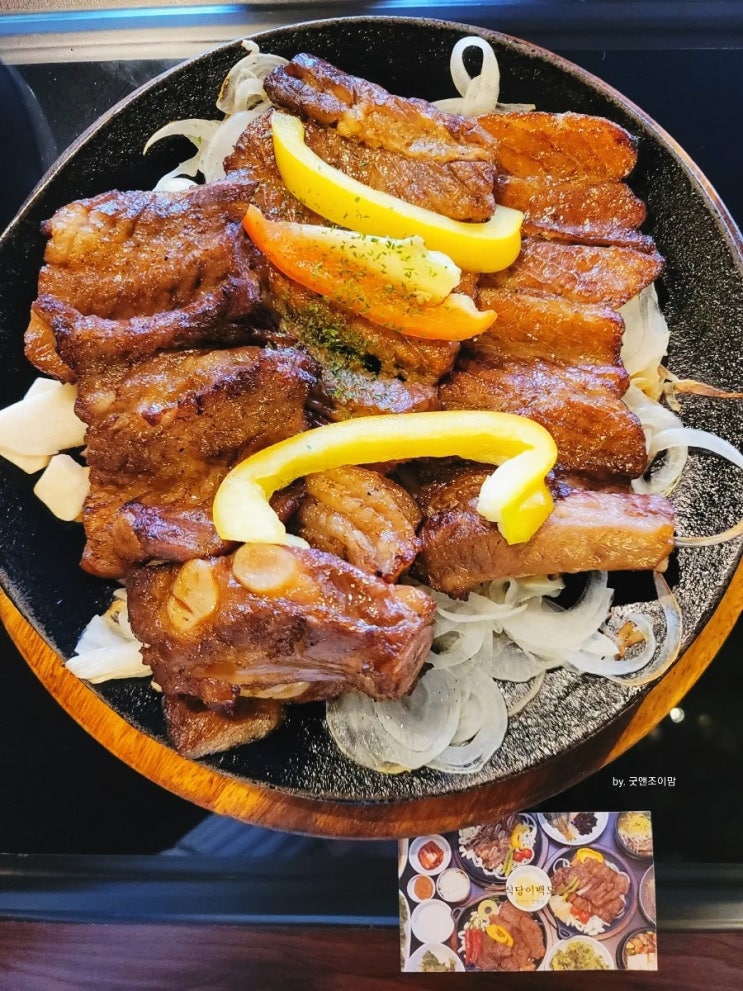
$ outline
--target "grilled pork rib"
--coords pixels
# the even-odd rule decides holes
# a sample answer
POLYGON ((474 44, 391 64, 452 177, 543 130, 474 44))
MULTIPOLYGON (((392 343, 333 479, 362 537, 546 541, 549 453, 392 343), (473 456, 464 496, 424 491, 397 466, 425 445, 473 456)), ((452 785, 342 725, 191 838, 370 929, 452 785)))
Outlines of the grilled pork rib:
POLYGON ((368 145, 402 153, 410 158, 442 163, 461 162, 480 163, 490 171, 498 143, 480 125, 477 119, 444 113, 424 100, 393 95, 379 85, 346 73, 320 58, 300 53, 287 64, 276 68, 264 80, 265 91, 273 103, 326 127, 335 127, 342 136, 358 140, 368 145))
POLYGON ((620 126, 604 118, 569 112, 556 114, 540 111, 516 111, 481 115, 478 119, 480 126, 496 139, 494 159, 500 171, 519 177, 541 175, 554 180, 582 179, 597 182, 622 180, 635 167, 637 140, 620 126))
POLYGON ((635 494, 627 491, 569 490, 556 498, 554 511, 533 538, 523 544, 508 545, 495 526, 484 519, 475 508, 481 484, 488 473, 479 466, 447 464, 444 469, 435 470, 422 486, 417 498, 423 512, 423 524, 418 533, 423 547, 415 562, 415 573, 426 583, 459 599, 480 583, 501 578, 601 570, 663 570, 673 549, 674 509, 665 497, 635 494))
POLYGON ((376 698, 396 698, 411 689, 432 642, 433 601, 419 589, 388 584, 325 552, 274 545, 243 545, 235 554, 186 564, 153 566, 133 570, 127 581, 130 620, 136 635, 146 644, 145 657, 166 694, 189 694, 215 705, 231 705, 240 694, 301 698, 329 697, 352 688, 376 698))
POLYGON ((228 548, 217 536, 211 517, 211 503, 221 479, 238 459, 306 428, 305 405, 313 379, 311 362, 299 352, 248 347, 218 351, 163 353, 137 363, 118 384, 107 407, 89 417, 87 460, 90 466, 91 492, 83 509, 87 541, 82 565, 92 573, 107 577, 122 577, 132 564, 154 559, 180 560, 223 552, 228 548))
POLYGON ((219 343, 244 343, 249 339, 245 329, 240 341, 234 327, 244 323, 259 302, 259 283, 252 269, 252 251, 241 231, 241 220, 255 186, 253 179, 235 173, 230 179, 180 192, 112 192, 72 203, 58 210, 42 227, 48 241, 39 281, 39 299, 35 302, 26 336, 26 355, 43 372, 69 382, 77 377, 69 362, 86 363, 103 351, 108 361, 113 355, 142 356, 167 348, 219 343), (61 344, 66 357, 59 354, 61 344))
MULTIPOLYGON (((471 119, 444 113, 422 100, 401 98, 312 56, 301 55, 270 73, 264 85, 274 103, 304 118, 306 142, 324 161, 373 188, 461 221, 486 221, 499 201, 525 212, 522 254, 507 271, 482 277, 464 272, 460 290, 500 316, 489 332, 465 345, 402 338, 285 279, 249 241, 240 223, 249 202, 271 219, 325 223, 286 191, 276 166, 268 112, 249 125, 225 163, 226 179, 179 193, 113 192, 64 206, 43 226, 48 242, 26 339, 27 356, 44 373, 78 384, 78 414, 87 422, 91 491, 84 513, 87 542, 83 566, 102 577, 126 577, 131 621, 162 689, 168 730, 181 753, 196 757, 264 734, 280 722, 284 701, 328 698, 352 688, 376 698, 397 698, 411 690, 430 647, 434 602, 420 590, 392 583, 407 569, 455 597, 492 578, 599 569, 662 568, 672 548, 673 510, 664 498, 631 495, 625 480, 645 469, 645 445, 638 421, 621 401, 628 382, 619 355, 623 325, 617 309, 657 277, 663 262, 641 227, 645 207, 622 181, 636 163, 636 142, 616 124, 578 114, 502 113, 471 119), (426 466, 418 501, 380 472, 354 467, 319 473, 276 495, 274 506, 314 547, 309 550, 270 545, 233 546, 219 540, 210 515, 215 490, 230 467, 242 457, 320 421, 361 415, 441 409, 500 409, 532 416, 555 434, 561 468, 581 473, 586 489, 555 482, 556 510, 531 541, 511 547, 474 507, 487 468, 454 462, 426 466)), ((514 938, 513 952, 497 951, 497 969, 523 969, 544 954, 542 936, 505 905, 503 918, 514 938)))
POLYGON ((349 466, 310 475, 306 480, 306 496, 298 511, 298 533, 314 547, 332 553, 369 573, 393 583, 411 565, 420 547, 415 531, 422 517, 416 503, 404 488, 378 472, 365 468, 349 466))

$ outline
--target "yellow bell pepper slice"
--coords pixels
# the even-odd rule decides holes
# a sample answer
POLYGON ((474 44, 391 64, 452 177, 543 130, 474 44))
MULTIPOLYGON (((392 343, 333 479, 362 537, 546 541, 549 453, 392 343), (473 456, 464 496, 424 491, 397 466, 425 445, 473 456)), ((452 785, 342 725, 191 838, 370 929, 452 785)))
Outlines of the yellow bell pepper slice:
POLYGON ((524 823, 520 823, 515 826, 511 834, 510 841, 510 848, 515 850, 523 847, 527 845, 526 841, 530 834, 530 827, 524 823))
POLYGON ((268 503, 271 495, 301 476, 338 467, 413 458, 456 456, 498 466, 482 485, 477 508, 483 517, 496 524, 509 545, 529 540, 551 512, 554 504, 544 478, 556 462, 557 450, 552 437, 542 426, 523 416, 489 411, 440 411, 360 417, 325 425, 285 439, 245 459, 230 471, 217 490, 213 505, 213 519, 220 538, 245 543, 284 543, 287 539, 286 529, 268 503))
POLYGON ((487 926, 485 931, 490 938, 509 947, 512 946, 514 941, 512 936, 504 927, 492 923, 487 926))
POLYGON ((577 862, 582 863, 588 860, 594 860, 601 863, 604 861, 604 856, 600 851, 590 848, 581 848, 576 852, 575 859, 577 862))
POLYGON ((269 220, 254 206, 249 206, 242 222, 252 241, 283 274, 306 288, 318 293, 370 321, 408 336, 440 340, 465 340, 484 332, 497 317, 493 310, 479 310, 468 295, 450 292, 460 280, 461 271, 445 254, 427 251, 421 238, 392 239, 315 225, 269 220))
POLYGON ((274 152, 279 173, 288 190, 304 205, 332 223, 367 234, 399 238, 420 235, 429 249, 442 251, 464 270, 475 272, 493 272, 508 268, 520 253, 523 213, 499 205, 490 219, 482 224, 457 221, 372 188, 348 176, 328 164, 304 143, 304 125, 299 118, 274 110, 271 119, 274 152))

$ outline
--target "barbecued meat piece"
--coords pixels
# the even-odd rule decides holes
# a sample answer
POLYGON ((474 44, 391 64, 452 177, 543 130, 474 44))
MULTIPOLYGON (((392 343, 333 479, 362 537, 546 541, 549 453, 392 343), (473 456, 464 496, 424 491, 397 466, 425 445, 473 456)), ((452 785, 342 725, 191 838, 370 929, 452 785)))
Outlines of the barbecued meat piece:
POLYGON ((346 73, 320 58, 300 53, 288 63, 273 70, 264 81, 265 90, 272 102, 326 127, 333 125, 342 136, 356 139, 371 147, 380 147, 426 161, 484 163, 487 167, 492 161, 498 143, 480 125, 477 119, 444 113, 422 99, 394 96, 379 85, 346 73))
POLYGON ((492 216, 496 204, 493 189, 493 169, 487 166, 463 161, 441 162, 418 157, 409 157, 406 153, 381 147, 371 147, 343 136, 334 129, 308 124, 305 130, 306 143, 319 157, 338 170, 372 188, 456 220, 469 221, 486 221, 492 216))
POLYGON ((283 720, 284 707, 280 701, 272 699, 241 698, 227 711, 207 707, 201 700, 189 696, 164 695, 162 701, 169 740, 181 755, 191 759, 196 759, 262 739, 277 728, 283 720))
POLYGON ((68 364, 76 350, 74 346, 60 362, 52 328, 56 317, 66 341, 79 335, 78 361, 83 360, 88 348, 101 348, 109 354, 146 355, 163 348, 235 340, 235 325, 244 322, 259 302, 259 283, 252 269, 251 248, 241 229, 241 220, 256 183, 238 172, 229 179, 179 192, 112 192, 67 204, 42 226, 48 241, 39 280, 39 295, 26 336, 26 355, 40 370, 70 380, 74 378, 68 364))
POLYGON ((324 224, 325 220, 307 208, 288 191, 281 178, 275 158, 269 111, 252 120, 239 137, 233 150, 225 159, 224 166, 228 179, 236 172, 241 175, 244 171, 254 178, 256 186, 250 201, 267 217, 273 220, 282 220, 294 222, 324 224))
POLYGON ((495 972, 525 972, 534 971, 546 952, 543 932, 540 926, 532 915, 517 908, 507 901, 502 901, 499 906, 497 913, 493 913, 492 922, 506 931, 511 936, 511 941, 497 941, 485 931, 477 954, 470 962, 482 971, 495 972))
POLYGON ((637 140, 620 126, 604 118, 574 113, 551 113, 540 111, 516 111, 481 115, 478 119, 480 126, 496 139, 495 161, 499 169, 514 176, 544 175, 554 179, 580 178, 595 181, 611 181, 624 179, 636 164, 637 140))
POLYGON ((553 875, 552 884, 555 895, 561 895, 574 880, 579 882, 578 891, 565 896, 567 901, 577 910, 597 916, 609 926, 625 908, 625 897, 629 889, 629 880, 627 875, 611 868, 605 862, 590 858, 580 861, 575 858, 570 865, 558 868, 553 875))
POLYGON ((644 433, 637 417, 621 400, 627 385, 627 376, 622 367, 592 365, 570 366, 544 361, 505 358, 488 368, 474 363, 455 373, 440 388, 442 409, 485 409, 526 416, 540 423, 552 434, 558 449, 558 463, 561 467, 599 476, 618 475, 637 477, 643 473, 647 465, 644 433))
POLYGON ((496 198, 500 204, 522 211, 525 216, 522 233, 586 244, 603 245, 619 244, 652 251, 653 241, 651 237, 638 231, 646 216, 645 204, 622 182, 593 182, 582 179, 556 180, 542 176, 521 177, 502 175, 497 179, 496 198))
POLYGON ((286 277, 270 265, 267 276, 268 297, 272 307, 282 320, 282 330, 295 338, 321 363, 363 369, 402 380, 435 383, 453 367, 459 348, 456 342, 418 339, 388 329, 347 311, 286 277))
POLYGON ((310 409, 318 421, 336 421, 353 417, 398 413, 423 412, 441 409, 437 387, 434 383, 407 382, 361 369, 348 367, 332 362, 323 363, 321 357, 318 384, 310 404, 310 409))
POLYGON ((434 602, 422 591, 411 587, 390 585, 327 553, 279 545, 245 544, 231 555, 183 565, 160 565, 133 570, 127 581, 130 620, 136 636, 146 645, 144 656, 166 694, 194 694, 213 704, 229 704, 241 694, 287 694, 287 686, 293 686, 299 699, 313 686, 333 695, 352 688, 379 699, 401 697, 411 688, 431 645, 434 602))
POLYGON ((420 521, 420 511, 409 493, 394 481, 375 471, 360 467, 349 466, 310 475, 306 480, 307 495, 298 512, 298 533, 314 547, 332 553, 365 571, 392 583, 410 566, 420 548, 415 529, 420 521))
POLYGON ((480 466, 448 464, 422 484, 417 499, 425 517, 419 535, 423 547, 415 562, 415 572, 424 582, 458 599, 482 582, 503 578, 597 570, 663 570, 673 549, 674 509, 666 498, 620 491, 574 490, 555 500, 555 507, 549 518, 527 543, 508 545, 495 526, 477 513, 476 501, 487 470, 480 466))
POLYGON ((113 386, 105 404, 99 396, 94 411, 86 400, 86 380, 81 381, 78 409, 89 424, 87 448, 91 487, 83 516, 87 539, 83 567, 105 577, 121 577, 131 564, 157 558, 181 560, 227 550, 217 536, 211 518, 211 501, 221 480, 236 460, 306 428, 304 406, 314 379, 312 361, 300 352, 247 347, 217 351, 163 353, 137 363, 113 386))
POLYGON ((614 365, 619 364, 624 321, 611 307, 598 304, 584 304, 557 296, 484 288, 478 292, 477 301, 479 309, 493 309, 497 314, 497 319, 485 332, 466 344, 466 352, 483 365, 498 364, 507 356, 528 360, 539 359, 577 365, 585 364, 614 365))
POLYGON ((577 302, 608 305, 617 309, 660 276, 664 260, 656 253, 618 246, 599 247, 577 244, 567 244, 525 237, 520 255, 511 267, 501 272, 485 275, 482 280, 482 286, 504 288, 513 291, 539 292, 557 295, 577 302))
MULTIPOLYGON (((334 168, 372 188, 458 220, 485 221, 491 216, 495 207, 492 169, 461 162, 442 163, 422 158, 412 158, 402 152, 367 145, 342 136, 337 130, 308 122, 305 127, 305 142, 312 151, 334 168)), ((269 112, 249 124, 225 162, 225 171, 248 167, 259 182, 253 201, 266 216, 301 222, 317 222, 316 216, 292 196, 288 196, 276 168, 269 112)))

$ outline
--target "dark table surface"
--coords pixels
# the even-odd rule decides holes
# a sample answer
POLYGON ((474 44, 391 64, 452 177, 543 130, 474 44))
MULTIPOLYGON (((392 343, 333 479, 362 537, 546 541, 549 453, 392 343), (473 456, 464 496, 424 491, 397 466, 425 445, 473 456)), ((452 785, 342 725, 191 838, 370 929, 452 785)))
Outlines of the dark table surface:
MULTIPOLYGON (((17 854, 146 856, 176 850, 204 869, 203 856, 265 852, 283 856, 291 847, 288 838, 225 822, 149 783, 96 744, 49 697, 0 629, 0 784, 4 798, 0 827, 0 849, 10 872, 24 870, 17 854)), ((691 23, 689 11, 702 5, 656 5, 667 26, 637 33, 629 13, 644 6, 628 4, 621 24, 597 18, 571 34, 565 17, 586 5, 556 4, 550 21, 542 4, 521 6, 522 20, 509 4, 505 24, 483 8, 429 7, 432 15, 498 28, 552 48, 615 86, 670 132, 707 175, 738 222, 743 221, 743 197, 740 180, 741 141, 736 122, 743 86, 743 17, 719 13, 731 5, 716 4, 705 34, 691 23), (675 23, 667 11, 674 6, 684 14, 675 23)), ((743 675, 739 661, 743 640, 740 620, 728 643, 671 718, 611 766, 544 804, 544 808, 612 809, 651 808, 654 814, 657 862, 661 865, 743 863, 738 771, 743 753, 743 724, 739 712, 743 675), (664 784, 639 783, 663 777, 664 784)), ((0 198, 0 221, 6 222, 53 157, 106 108, 173 61, 159 59, 153 45, 152 57, 77 61, 42 60, 0 67, 0 113, 7 128, 17 127, 15 157, 5 159, 0 198)), ((330 856, 342 856, 359 845, 314 841, 330 856)), ((385 5, 365 6, 364 13, 408 13, 385 5)), ((14 47, 0 20, 0 39, 11 56, 14 47)), ((284 21, 309 19, 314 12, 304 8, 284 21)))

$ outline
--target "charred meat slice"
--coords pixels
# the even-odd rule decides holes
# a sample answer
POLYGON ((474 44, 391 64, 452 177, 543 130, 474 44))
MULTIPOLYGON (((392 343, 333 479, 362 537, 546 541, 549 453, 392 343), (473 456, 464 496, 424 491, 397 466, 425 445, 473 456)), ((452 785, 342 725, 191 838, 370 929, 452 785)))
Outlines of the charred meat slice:
POLYGON ((488 330, 467 344, 467 353, 483 364, 500 363, 506 355, 527 360, 540 359, 577 365, 585 364, 613 365, 619 362, 624 324, 622 318, 610 307, 597 304, 583 304, 557 296, 483 288, 478 294, 478 306, 482 309, 493 309, 498 318, 488 330))
POLYGON ((342 136, 356 139, 371 147, 380 147, 415 158, 446 163, 457 162, 483 163, 487 169, 498 143, 474 119, 444 113, 425 101, 394 96, 377 84, 346 73, 321 59, 307 54, 298 54, 286 65, 278 67, 265 78, 265 90, 272 102, 326 127, 333 126, 342 136))
POLYGON ((538 292, 557 295, 577 302, 608 305, 617 309, 654 281, 662 272, 663 260, 656 252, 649 252, 621 246, 593 246, 561 243, 531 238, 524 240, 519 258, 508 270, 486 276, 482 281, 483 286, 506 288, 511 291, 538 292))
POLYGON ((163 699, 163 707, 169 739, 178 753, 190 759, 196 759, 261 739, 276 729, 283 722, 284 707, 280 701, 272 699, 239 698, 229 712, 208 707, 199 699, 187 696, 165 695, 163 699))
POLYGON ((306 142, 317 155, 333 167, 370 187, 434 212, 462 221, 486 221, 493 213, 496 205, 493 189, 493 170, 467 161, 442 162, 409 156, 403 152, 382 147, 370 147, 343 136, 332 128, 324 128, 309 124, 306 129, 306 142))
POLYGON ((306 428, 304 406, 314 379, 311 360, 299 352, 266 350, 250 347, 217 351, 163 353, 138 363, 114 387, 105 405, 100 399, 92 416, 84 397, 77 405, 89 422, 87 459, 90 466, 91 493, 83 510, 87 541, 83 565, 88 571, 107 577, 121 577, 131 564, 155 558, 183 559, 226 550, 216 536, 210 514, 211 500, 222 477, 238 459, 306 428))
POLYGON ((476 511, 476 500, 487 471, 479 467, 466 466, 423 484, 418 499, 425 518, 419 533, 423 548, 414 565, 417 575, 432 586, 454 597, 463 597, 480 583, 501 578, 601 570, 662 570, 673 548, 674 510, 669 501, 662 497, 621 492, 595 491, 573 491, 556 501, 553 513, 531 540, 523 544, 508 545, 495 527, 476 511))
MULTIPOLYGON (((39 280, 39 304, 34 308, 26 337, 26 355, 40 370, 72 380, 73 375, 57 357, 50 323, 62 304, 69 328, 76 325, 75 315, 111 321, 101 326, 93 320, 80 329, 84 337, 124 334, 123 350, 145 355, 167 346, 170 335, 177 346, 220 340, 220 329, 226 322, 230 341, 235 337, 231 324, 243 321, 255 308, 259 298, 259 283, 253 271, 247 242, 239 225, 256 183, 239 173, 227 180, 179 192, 111 192, 64 206, 42 228, 48 239, 39 280), (148 341, 148 325, 155 335, 148 341), (142 318, 155 318, 152 325, 142 318)), ((122 350, 109 342, 109 349, 122 350)))
POLYGON ((272 306, 282 319, 285 332, 296 338, 320 363, 330 363, 363 369, 402 380, 435 383, 453 367, 459 348, 456 342, 416 339, 390 330, 349 312, 287 278, 270 265, 267 281, 272 306))
POLYGON ((431 645, 434 603, 425 593, 412 587, 390 585, 323 551, 247 543, 231 555, 183 565, 158 565, 134 570, 127 581, 130 620, 136 635, 146 645, 145 656, 166 694, 188 693, 215 704, 232 704, 240 694, 286 693, 287 686, 297 686, 297 698, 312 684, 336 694, 352 688, 377 698, 398 698, 411 688, 431 645))
POLYGON ((497 140, 495 161, 499 169, 514 176, 544 175, 557 179, 581 178, 596 181, 611 181, 624 179, 636 164, 636 139, 621 127, 605 118, 574 113, 551 113, 539 111, 516 111, 478 116, 479 125, 497 140))
POLYGON ((379 472, 360 467, 349 466, 311 475, 306 478, 307 498, 302 502, 298 515, 298 533, 314 547, 336 555, 366 572, 393 583, 411 564, 420 548, 415 529, 420 521, 420 513, 415 502, 405 489, 379 472))
POLYGON ((556 181, 542 176, 520 177, 502 175, 497 179, 496 196, 499 203, 522 211, 525 216, 522 232, 565 241, 598 245, 624 245, 652 251, 653 239, 637 230, 646 218, 646 206, 624 183, 575 180, 556 181))
MULTIPOLYGON (((334 129, 307 122, 305 129, 305 143, 321 158, 334 168, 372 188, 458 220, 483 221, 491 216, 495 207, 492 169, 473 166, 468 162, 441 163, 420 158, 412 158, 401 152, 380 147, 371 147, 343 136, 334 129)), ((250 123, 225 163, 226 172, 247 167, 260 183, 252 199, 266 216, 300 222, 318 222, 318 217, 287 192, 279 176, 274 157, 269 112, 250 123)))
POLYGON ((250 200, 267 218, 294 222, 324 224, 325 220, 307 208, 287 190, 279 173, 274 153, 269 111, 259 116, 249 124, 239 137, 233 150, 223 162, 228 179, 236 172, 240 175, 244 170, 254 178, 256 186, 250 200))
POLYGON ((620 398, 626 389, 627 377, 621 366, 567 366, 539 360, 505 359, 496 366, 484 367, 473 363, 453 374, 439 389, 443 409, 474 409, 493 410, 526 416, 542 424, 552 435, 558 447, 558 463, 561 467, 599 476, 618 475, 637 477, 645 471, 647 460, 644 434, 638 419, 620 398))

